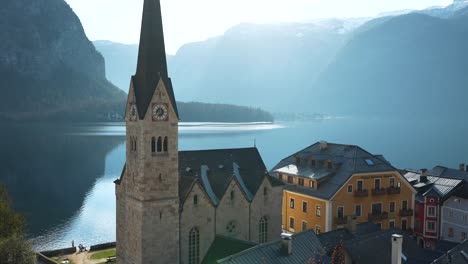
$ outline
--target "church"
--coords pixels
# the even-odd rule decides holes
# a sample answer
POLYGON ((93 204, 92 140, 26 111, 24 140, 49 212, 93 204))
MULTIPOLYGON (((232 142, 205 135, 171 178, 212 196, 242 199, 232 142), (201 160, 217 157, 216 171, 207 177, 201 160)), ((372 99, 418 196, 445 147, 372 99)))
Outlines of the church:
POLYGON ((258 244, 278 239, 281 233, 281 214, 283 183, 269 175, 258 150, 254 147, 250 148, 185 151, 178 151, 178 134, 179 114, 172 84, 167 68, 160 0, 144 0, 143 14, 136 74, 131 78, 125 115, 126 125, 126 163, 119 179, 115 181, 116 203, 116 219, 117 263, 122 264, 176 263, 197 264, 202 262, 214 244, 215 239, 224 238, 258 244))

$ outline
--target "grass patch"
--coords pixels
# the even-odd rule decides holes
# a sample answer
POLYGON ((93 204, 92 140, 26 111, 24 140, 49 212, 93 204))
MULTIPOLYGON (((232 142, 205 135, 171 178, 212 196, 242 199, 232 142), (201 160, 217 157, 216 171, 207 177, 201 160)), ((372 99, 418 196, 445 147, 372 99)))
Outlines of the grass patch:
POLYGON ((99 251, 95 253, 90 256, 90 259, 95 260, 101 259, 105 259, 110 256, 115 256, 116 254, 116 249, 114 248, 106 250, 100 251, 99 251))

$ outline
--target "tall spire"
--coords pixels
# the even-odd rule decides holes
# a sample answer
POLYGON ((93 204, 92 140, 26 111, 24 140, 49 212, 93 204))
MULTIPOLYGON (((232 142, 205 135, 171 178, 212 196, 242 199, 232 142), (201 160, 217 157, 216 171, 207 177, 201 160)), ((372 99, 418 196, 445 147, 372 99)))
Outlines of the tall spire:
POLYGON ((140 118, 144 118, 145 115, 154 93, 156 87, 160 79, 163 80, 177 116, 178 114, 171 81, 168 76, 162 19, 160 0, 144 0, 143 13, 140 38, 138 60, 136 73, 133 77, 133 82, 137 106, 140 118))

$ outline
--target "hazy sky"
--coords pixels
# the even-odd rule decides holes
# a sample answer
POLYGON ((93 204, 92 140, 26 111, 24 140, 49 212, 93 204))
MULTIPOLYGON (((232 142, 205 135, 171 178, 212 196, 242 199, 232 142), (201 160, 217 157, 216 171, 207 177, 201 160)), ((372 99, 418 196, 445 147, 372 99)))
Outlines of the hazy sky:
MULTIPOLYGON (((311 20, 315 18, 342 17, 363 17, 374 16, 382 12, 409 9, 422 9, 430 6, 439 5, 444 6, 450 4, 453 0, 281 0, 161 0, 167 52, 174 55, 178 48, 185 43, 202 40, 225 32, 228 28, 241 22, 263 23, 280 22, 298 22, 311 20)), ((138 43, 139 37, 143 0, 66 0, 81 19, 88 37, 92 40, 108 40, 125 43, 138 43)))

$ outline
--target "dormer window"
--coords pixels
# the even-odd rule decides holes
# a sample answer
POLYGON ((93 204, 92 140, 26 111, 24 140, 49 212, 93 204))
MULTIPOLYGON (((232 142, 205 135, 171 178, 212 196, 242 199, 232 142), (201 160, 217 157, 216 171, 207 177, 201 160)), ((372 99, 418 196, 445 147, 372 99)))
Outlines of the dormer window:
POLYGON ((312 168, 316 167, 316 161, 317 160, 313 159, 311 160, 310 161, 310 165, 312 168))

